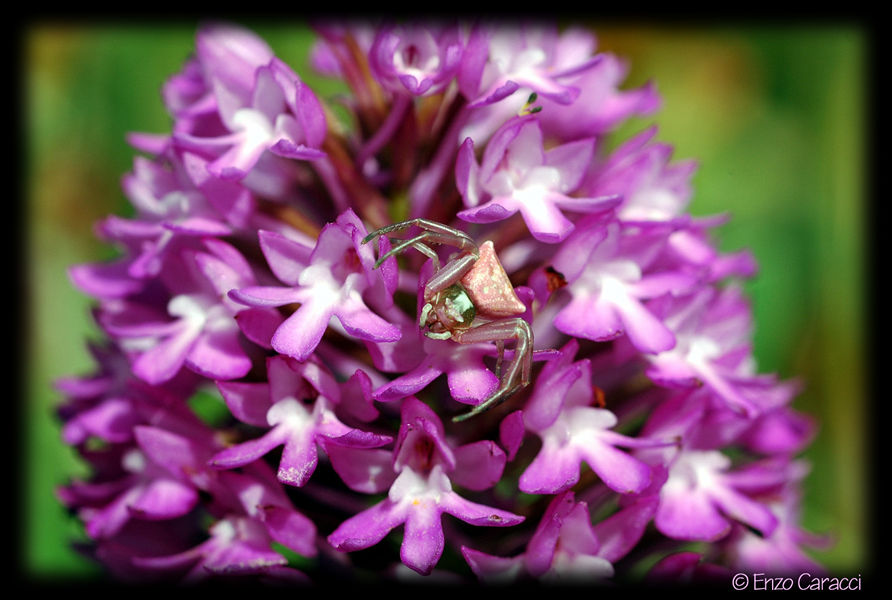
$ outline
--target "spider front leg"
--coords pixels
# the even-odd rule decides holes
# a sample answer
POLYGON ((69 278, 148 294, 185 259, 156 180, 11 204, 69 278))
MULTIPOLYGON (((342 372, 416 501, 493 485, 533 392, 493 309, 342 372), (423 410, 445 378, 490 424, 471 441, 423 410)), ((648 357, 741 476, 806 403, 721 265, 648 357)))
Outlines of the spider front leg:
POLYGON ((433 259, 435 270, 433 275, 425 286, 425 301, 429 303, 435 295, 457 282, 468 272, 479 257, 479 250, 475 242, 464 232, 433 221, 421 218, 417 218, 387 226, 370 233, 361 242, 365 244, 379 236, 407 229, 413 226, 422 229, 422 233, 407 239, 396 238, 392 241, 398 242, 389 251, 378 258, 375 267, 391 256, 395 256, 410 247, 433 259), (455 258, 441 268, 436 253, 427 245, 432 243, 450 245, 468 253, 455 258))
POLYGON ((509 318, 490 322, 470 329, 454 332, 452 339, 459 343, 466 344, 484 342, 495 342, 499 349, 498 365, 502 364, 505 341, 514 340, 514 355, 501 377, 498 389, 491 395, 467 413, 454 417, 453 422, 460 422, 488 410, 504 401, 513 394, 528 385, 531 379, 533 340, 533 334, 527 322, 520 318, 509 318))

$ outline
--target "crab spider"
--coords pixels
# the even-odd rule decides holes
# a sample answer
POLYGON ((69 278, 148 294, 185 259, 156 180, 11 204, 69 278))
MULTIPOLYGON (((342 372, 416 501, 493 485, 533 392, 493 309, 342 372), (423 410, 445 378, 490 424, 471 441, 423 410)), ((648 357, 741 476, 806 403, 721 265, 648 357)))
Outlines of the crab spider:
POLYGON ((411 247, 432 259, 434 270, 424 289, 424 304, 420 312, 419 324, 428 338, 449 339, 461 344, 492 342, 499 348, 496 370, 500 383, 495 392, 467 413, 454 417, 453 421, 458 422, 487 411, 530 383, 533 348, 533 334, 527 322, 518 316, 527 309, 517 296, 495 252, 491 240, 479 246, 464 232, 427 219, 417 218, 386 226, 371 233, 363 239, 364 244, 382 235, 405 230, 415 225, 423 232, 408 239, 397 238, 390 240, 396 244, 376 261, 376 268, 389 258, 411 247), (441 267, 437 254, 428 244, 444 244, 458 248, 459 252, 441 267), (514 340, 514 353, 506 369, 502 372, 505 343, 514 340))

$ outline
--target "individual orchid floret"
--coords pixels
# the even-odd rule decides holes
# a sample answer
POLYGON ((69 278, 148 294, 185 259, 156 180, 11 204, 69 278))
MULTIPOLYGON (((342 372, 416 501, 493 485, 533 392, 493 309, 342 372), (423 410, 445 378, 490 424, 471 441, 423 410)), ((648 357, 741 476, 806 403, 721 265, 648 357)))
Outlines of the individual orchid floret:
POLYGON ((778 382, 773 375, 761 375, 737 383, 737 390, 757 408, 758 414, 750 416, 736 409, 707 387, 701 388, 695 393, 704 396, 705 410, 697 427, 686 434, 689 445, 700 448, 714 448, 735 445, 745 448, 757 455, 793 454, 803 449, 813 438, 816 427, 814 420, 792 409, 789 405, 799 388, 797 382, 778 382))
POLYGON ((824 573, 824 567, 804 551, 804 547, 822 549, 826 547, 829 539, 823 536, 817 536, 803 529, 800 524, 801 494, 797 486, 809 468, 803 463, 796 463, 793 469, 793 475, 778 495, 774 493, 767 503, 772 512, 778 519, 778 525, 771 535, 766 537, 761 536, 743 526, 737 526, 729 537, 723 541, 722 548, 731 558, 732 565, 737 569, 774 575, 791 575, 806 572, 816 575, 824 573))
POLYGON ((661 262, 668 265, 686 264, 693 271, 700 273, 704 283, 715 284, 729 278, 751 278, 757 273, 758 266, 751 252, 745 249, 729 253, 722 253, 716 248, 710 235, 713 228, 723 224, 727 221, 727 215, 719 215, 710 217, 692 218, 688 220, 685 226, 674 231, 670 236, 661 262))
POLYGON ((199 59, 206 72, 215 95, 220 119, 225 128, 222 135, 207 137, 196 131, 174 131, 174 140, 177 146, 214 158, 207 168, 215 176, 229 180, 243 180, 266 150, 283 157, 304 160, 318 159, 325 155, 320 149, 326 133, 325 115, 317 98, 288 65, 272 55, 265 43, 248 32, 230 26, 208 26, 199 32, 197 44, 199 59))
POLYGON ((538 526, 527 546, 526 552, 516 557, 506 558, 495 557, 466 547, 462 547, 462 553, 476 575, 485 581, 498 582, 507 582, 523 576, 531 577, 552 583, 589 583, 610 578, 614 573, 612 564, 599 555, 600 543, 593 529, 587 503, 576 502, 573 492, 567 491, 554 497, 548 505, 538 526))
POLYGON ((664 224, 643 225, 636 227, 627 226, 606 216, 593 215, 584 219, 555 255, 550 265, 568 282, 559 292, 571 297, 555 316, 554 325, 562 333, 596 341, 608 341, 625 335, 639 352, 656 353, 673 348, 676 342, 673 332, 651 310, 646 300, 688 291, 699 284, 697 274, 681 268, 651 272, 649 268, 659 255, 674 228, 664 224))
POLYGON ((397 474, 385 500, 343 522, 328 538, 330 545, 343 552, 362 550, 378 543, 394 528, 404 524, 404 534, 400 555, 403 563, 419 573, 429 574, 440 559, 446 544, 440 516, 447 513, 472 525, 501 527, 514 525, 523 521, 523 517, 498 509, 471 502, 461 497, 453 490, 450 475, 461 476, 472 489, 484 489, 499 479, 505 458, 496 445, 483 442, 475 443, 471 453, 479 459, 489 455, 489 460, 468 461, 463 473, 456 468, 467 450, 452 449, 445 437, 442 423, 432 410, 415 398, 409 397, 402 404, 402 422, 393 455, 392 468, 397 474), (482 443, 489 449, 485 454, 478 453, 475 447, 482 443))
POLYGON ((59 490, 63 501, 81 514, 85 522, 87 535, 95 539, 107 539, 116 536, 131 519, 154 520, 168 520, 187 514, 199 502, 199 490, 207 490, 210 484, 204 463, 214 450, 212 439, 206 434, 196 438, 166 429, 139 424, 134 430, 136 445, 121 449, 113 455, 120 457, 121 475, 114 479, 75 483, 59 490))
POLYGON ((249 517, 256 519, 265 526, 270 537, 276 542, 305 557, 313 557, 317 555, 316 536, 317 530, 312 520, 295 509, 284 490, 277 481, 274 473, 266 463, 257 460, 242 472, 224 471, 217 473, 221 488, 236 496, 238 503, 249 517))
POLYGON ((89 349, 97 365, 96 371, 88 376, 78 377, 74 376, 61 378, 55 381, 55 388, 66 396, 66 402, 59 407, 58 414, 63 422, 62 439, 68 444, 75 446, 82 444, 92 437, 111 443, 123 443, 133 440, 133 427, 141 422, 141 414, 136 405, 147 396, 162 396, 163 392, 145 385, 131 373, 129 360, 119 347, 111 343, 101 345, 90 343, 89 349))
POLYGON ((470 33, 459 74, 460 89, 473 107, 495 103, 521 90, 528 94, 533 92, 565 105, 570 104, 579 96, 579 88, 567 83, 568 79, 596 65, 601 57, 594 55, 595 40, 592 35, 579 29, 571 29, 559 33, 556 27, 539 26, 519 27, 487 26, 474 26, 470 33))
POLYGON ((303 486, 314 472, 318 463, 318 448, 320 444, 331 444, 365 448, 379 447, 390 442, 392 438, 355 429, 345 425, 334 415, 334 408, 340 399, 340 388, 331 374, 316 360, 311 358, 301 363, 287 357, 277 356, 267 360, 268 383, 219 382, 218 386, 231 412, 240 420, 251 425, 269 429, 260 437, 237 444, 217 453, 209 462, 218 469, 228 469, 245 465, 258 459, 277 447, 284 446, 277 473, 279 481, 294 486, 303 486))
POLYGON ((561 209, 586 213, 604 212, 621 202, 618 196, 600 196, 576 197, 571 195, 577 188, 593 156, 594 139, 581 140, 544 150, 541 126, 535 116, 521 116, 507 122, 489 141, 480 164, 475 159, 473 142, 469 137, 461 146, 456 163, 456 181, 467 208, 458 213, 459 218, 476 223, 489 223, 504 220, 517 212, 521 213, 533 237, 543 242, 554 243, 562 241, 573 229, 573 223, 562 214, 561 209))
POLYGON ((616 211, 620 219, 628 221, 666 221, 682 216, 692 196, 691 178, 698 165, 695 161, 679 161, 669 164, 674 149, 668 144, 651 142, 657 131, 657 127, 651 127, 626 142, 593 166, 581 188, 586 194, 598 196, 616 194, 622 194, 622 203, 616 211))
POLYGON ((677 341, 675 346, 657 354, 645 356, 649 365, 645 373, 657 384, 672 387, 689 387, 703 384, 735 410, 751 418, 760 412, 759 404, 749 397, 746 388, 759 383, 760 377, 756 374, 751 352, 751 313, 739 287, 733 285, 723 288, 705 287, 691 294, 677 297, 664 296, 651 303, 650 308, 672 332, 677 341))
POLYGON ((178 159, 152 160, 138 156, 134 161, 133 171, 123 178, 123 187, 136 213, 133 219, 110 215, 97 226, 99 235, 124 247, 125 253, 122 257, 109 263, 78 265, 70 269, 70 275, 75 284, 88 294, 103 299, 124 297, 139 292, 145 287, 147 279, 157 276, 163 268, 166 257, 186 247, 194 246, 201 237, 209 236, 216 237, 232 233, 231 227, 204 194, 191 183, 178 159))
POLYGON ((413 96, 423 96, 438 93, 453 80, 462 57, 464 43, 459 28, 455 26, 398 25, 378 28, 369 52, 369 64, 378 81, 387 89, 397 94, 409 94, 413 96))
POLYGON ((581 462, 585 461, 611 489, 623 494, 642 492, 651 482, 651 467, 617 448, 615 446, 636 447, 647 447, 667 444, 662 440, 652 440, 629 437, 610 430, 617 424, 617 417, 608 409, 592 407, 594 396, 592 391, 590 362, 586 359, 572 362, 577 346, 575 342, 571 342, 562 349, 561 358, 550 361, 543 369, 524 411, 524 425, 542 439, 542 447, 519 479, 519 489, 525 493, 551 494, 563 492, 579 481, 581 462))
POLYGON ((304 360, 312 354, 334 316, 348 335, 370 341, 396 341, 400 335, 399 329, 379 316, 366 305, 364 296, 366 292, 384 306, 391 301, 396 282, 395 262, 392 258, 379 269, 374 268, 375 258, 372 248, 361 243, 368 231, 351 209, 323 228, 314 248, 307 246, 277 233, 261 231, 259 235, 260 246, 272 271, 287 287, 263 286, 247 286, 229 293, 233 299, 247 306, 283 306, 297 302, 301 306, 277 328, 271 339, 272 348, 285 355, 304 360))
MULTIPOLYGON (((730 471, 731 461, 724 453, 714 450, 686 450, 676 456, 669 468, 667 479, 659 490, 660 502, 654 517, 655 526, 663 534, 674 539, 714 541, 723 537, 731 531, 732 522, 739 521, 758 531, 764 536, 770 536, 777 526, 778 520, 766 504, 752 498, 739 488, 748 485, 753 475, 749 473, 730 471)), ((767 483, 775 485, 785 475, 776 469, 763 470, 759 469, 757 474, 764 477, 767 483)))
POLYGON ((244 376, 251 369, 252 361, 242 344, 240 331, 233 317, 243 307, 228 298, 227 292, 234 288, 252 284, 255 280, 251 267, 234 247, 219 240, 208 238, 203 240, 202 251, 185 250, 179 254, 179 260, 170 262, 162 275, 172 294, 164 310, 132 300, 125 300, 113 305, 107 305, 100 315, 100 322, 107 331, 134 349, 133 372, 147 383, 158 384, 173 378, 184 365, 194 372, 216 379, 235 379, 244 376))
POLYGON ((173 555, 133 558, 133 563, 142 568, 159 572, 184 572, 183 583, 199 583, 215 576, 266 575, 276 580, 307 582, 307 578, 301 573, 286 566, 288 561, 284 556, 272 549, 271 545, 274 541, 260 521, 240 514, 233 514, 220 519, 209 528, 210 537, 193 548, 173 555))

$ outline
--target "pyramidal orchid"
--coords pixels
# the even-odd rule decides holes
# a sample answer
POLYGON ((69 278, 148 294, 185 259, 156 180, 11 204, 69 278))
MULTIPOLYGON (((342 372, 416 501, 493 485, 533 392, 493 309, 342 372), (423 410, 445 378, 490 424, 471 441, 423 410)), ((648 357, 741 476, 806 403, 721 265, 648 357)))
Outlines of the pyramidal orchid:
POLYGON ((758 272, 752 254, 719 252, 714 233, 728 215, 689 215, 695 161, 677 160, 654 126, 619 140, 621 126, 660 107, 655 84, 627 88, 622 58, 601 51, 588 30, 548 26, 468 22, 319 22, 308 65, 347 87, 338 99, 319 94, 259 36, 237 25, 212 23, 199 26, 193 55, 161 87, 162 102, 172 120, 169 132, 132 134, 128 139, 140 155, 122 181, 131 214, 103 218, 95 232, 119 252, 112 260, 72 266, 70 281, 91 298, 102 339, 89 345, 96 370, 57 381, 62 438, 85 460, 88 473, 57 488, 58 498, 83 526, 88 541, 82 548, 117 579, 139 582, 260 581, 279 585, 399 581, 633 583, 643 580, 682 583, 754 570, 781 574, 819 567, 808 551, 822 543, 799 523, 805 463, 798 455, 812 440, 817 423, 793 407, 800 385, 759 371, 752 349, 753 316, 739 281, 758 272))

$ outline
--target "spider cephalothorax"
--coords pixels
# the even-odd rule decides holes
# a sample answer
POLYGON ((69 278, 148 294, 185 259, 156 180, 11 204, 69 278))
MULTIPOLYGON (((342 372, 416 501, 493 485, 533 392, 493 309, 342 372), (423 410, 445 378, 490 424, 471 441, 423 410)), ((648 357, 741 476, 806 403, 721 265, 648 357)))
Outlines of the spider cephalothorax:
POLYGON ((424 304, 420 312, 419 324, 428 338, 449 339, 461 344, 494 342, 498 348, 497 374, 501 381, 495 392, 467 413, 453 419, 459 421, 481 413, 503 401, 530 382, 533 345, 533 334, 527 322, 519 316, 527 309, 517 296, 495 252, 492 242, 488 240, 479 246, 464 232, 439 223, 420 218, 397 223, 372 232, 362 242, 366 243, 377 237, 415 226, 422 230, 418 235, 405 239, 393 239, 395 245, 378 259, 376 267, 386 259, 412 247, 433 260, 433 272, 424 289, 424 304), (441 267, 437 253, 427 244, 445 244, 459 248, 459 252, 441 267), (514 354, 503 373, 501 367, 504 355, 504 343, 514 340, 514 354))

